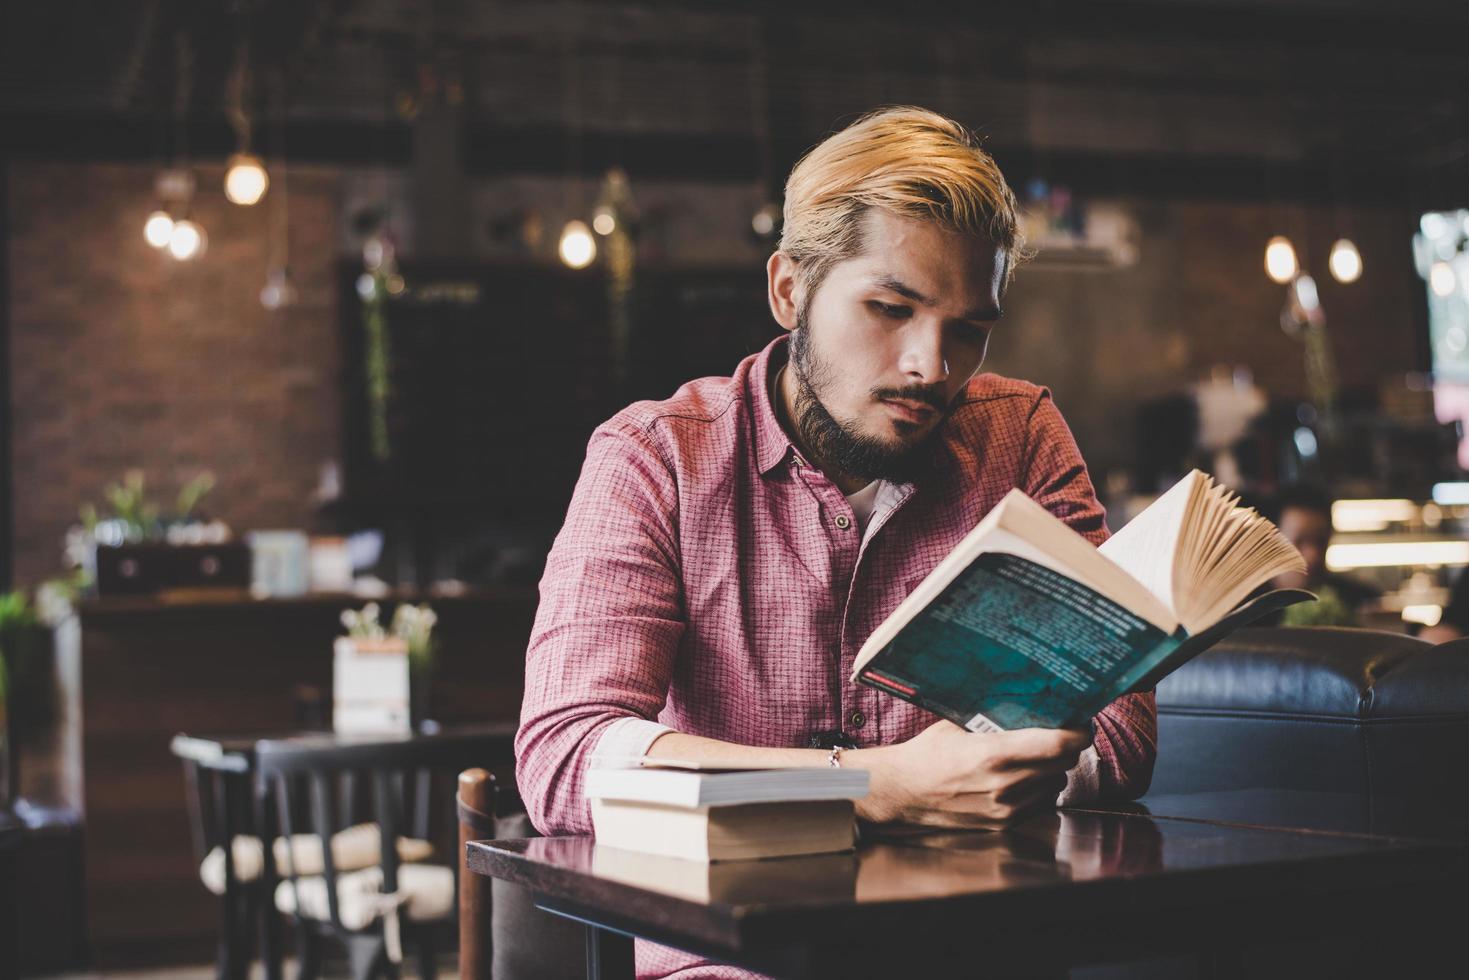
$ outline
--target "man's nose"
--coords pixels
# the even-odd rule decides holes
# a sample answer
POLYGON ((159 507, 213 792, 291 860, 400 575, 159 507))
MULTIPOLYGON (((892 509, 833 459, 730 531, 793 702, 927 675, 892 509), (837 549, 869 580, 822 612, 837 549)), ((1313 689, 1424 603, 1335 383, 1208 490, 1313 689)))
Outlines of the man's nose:
POLYGON ((949 373, 949 367, 943 350, 942 331, 934 329, 918 329, 906 340, 899 367, 906 377, 923 384, 934 384, 947 381, 949 373))

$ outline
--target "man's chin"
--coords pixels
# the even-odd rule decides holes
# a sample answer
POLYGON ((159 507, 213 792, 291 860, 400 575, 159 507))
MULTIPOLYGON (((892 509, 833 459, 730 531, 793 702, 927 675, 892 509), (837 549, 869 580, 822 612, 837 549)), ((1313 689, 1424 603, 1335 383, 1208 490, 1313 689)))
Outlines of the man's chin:
POLYGON ((937 425, 936 421, 930 420, 915 422, 893 418, 885 420, 882 434, 876 437, 884 446, 894 451, 901 451, 912 448, 932 435, 937 425))

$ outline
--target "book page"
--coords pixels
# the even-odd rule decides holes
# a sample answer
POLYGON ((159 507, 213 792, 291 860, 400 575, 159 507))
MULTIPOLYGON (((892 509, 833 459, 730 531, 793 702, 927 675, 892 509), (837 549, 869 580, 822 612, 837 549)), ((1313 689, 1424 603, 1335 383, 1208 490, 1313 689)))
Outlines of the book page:
POLYGON ((1186 526, 1202 473, 1195 469, 1099 546, 1099 550, 1126 571, 1171 611, 1175 611, 1175 568, 1182 528, 1186 526))
POLYGON ((1240 506, 1236 495, 1202 472, 1195 469, 1102 545, 1099 549, 1162 600, 1190 634, 1199 633, 1221 619, 1261 585, 1284 572, 1305 569, 1300 555, 1269 521, 1250 508, 1240 506))

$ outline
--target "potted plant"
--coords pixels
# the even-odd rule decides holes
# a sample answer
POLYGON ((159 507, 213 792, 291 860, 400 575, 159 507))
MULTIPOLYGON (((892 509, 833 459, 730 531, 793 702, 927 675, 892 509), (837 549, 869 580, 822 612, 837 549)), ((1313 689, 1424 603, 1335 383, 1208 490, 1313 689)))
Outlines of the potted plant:
POLYGON ((95 504, 84 504, 80 511, 81 525, 70 529, 67 544, 67 560, 82 569, 87 585, 103 595, 150 593, 173 587, 202 587, 243 588, 249 585, 249 547, 234 541, 229 527, 220 521, 203 521, 197 514, 200 502, 214 486, 214 476, 206 470, 185 485, 169 510, 148 496, 143 472, 134 468, 104 490, 105 505, 111 512, 104 515, 95 504))
POLYGON ((406 644, 410 671, 410 701, 411 721, 415 732, 429 717, 430 693, 437 650, 437 638, 433 635, 438 615, 426 604, 399 603, 394 613, 391 632, 406 644))

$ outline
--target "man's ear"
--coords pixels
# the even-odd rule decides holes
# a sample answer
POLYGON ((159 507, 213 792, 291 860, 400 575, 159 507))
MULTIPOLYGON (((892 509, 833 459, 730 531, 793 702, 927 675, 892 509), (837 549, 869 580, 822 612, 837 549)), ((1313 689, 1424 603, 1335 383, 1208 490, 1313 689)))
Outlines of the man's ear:
POLYGON ((799 263, 786 253, 777 250, 767 261, 768 299, 773 317, 786 330, 794 330, 797 326, 801 287, 798 274, 799 263))

